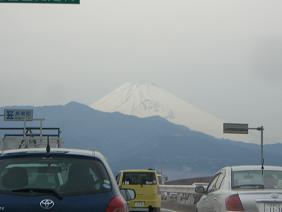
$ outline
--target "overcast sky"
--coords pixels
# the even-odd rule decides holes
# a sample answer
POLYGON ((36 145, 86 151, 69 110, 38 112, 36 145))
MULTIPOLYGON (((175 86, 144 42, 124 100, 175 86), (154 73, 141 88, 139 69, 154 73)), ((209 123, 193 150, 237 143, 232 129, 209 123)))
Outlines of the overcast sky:
POLYGON ((227 121, 246 122, 254 126, 265 124, 268 141, 282 141, 282 18, 282 0, 198 0, 194 1, 186 0, 81 0, 81 5, 4 4, 0 4, 0 105, 41 105, 64 104, 72 100, 90 104, 125 82, 153 82, 195 105, 227 121))

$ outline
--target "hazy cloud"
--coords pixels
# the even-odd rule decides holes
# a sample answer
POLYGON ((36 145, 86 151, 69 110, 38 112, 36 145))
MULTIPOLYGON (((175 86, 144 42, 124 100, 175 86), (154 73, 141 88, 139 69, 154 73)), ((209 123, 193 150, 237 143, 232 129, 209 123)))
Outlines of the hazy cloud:
POLYGON ((29 104, 61 104, 71 100, 75 100, 86 103, 91 103, 126 81, 140 82, 154 82, 192 103, 226 120, 243 121, 256 125, 262 123, 271 131, 270 137, 282 140, 281 128, 282 122, 281 76, 282 16, 282 2, 278 0, 265 1, 261 0, 199 0, 195 1, 181 0, 81 0, 81 5, 4 4, 0 4, 0 74, 1 78, 0 89, 0 105, 29 104))
POLYGON ((270 83, 281 83, 282 81, 282 39, 271 39, 273 40, 268 40, 260 42, 254 52, 254 71, 261 79, 269 82, 270 83))

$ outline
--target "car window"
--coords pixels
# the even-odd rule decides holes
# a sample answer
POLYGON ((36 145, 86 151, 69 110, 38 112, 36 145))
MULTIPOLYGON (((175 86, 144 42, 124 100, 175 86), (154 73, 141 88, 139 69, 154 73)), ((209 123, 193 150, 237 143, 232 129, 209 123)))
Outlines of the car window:
POLYGON ((66 157, 59 157, 32 157, 16 158, 2 159, 0 164, 0 192, 4 192, 28 188, 53 189, 63 195, 80 194, 97 193, 111 191, 111 184, 110 179, 105 168, 101 162, 97 160, 66 157))
POLYGON ((232 174, 232 188, 242 189, 247 188, 256 188, 275 189, 282 189, 282 171, 264 170, 263 174, 261 170, 248 170, 246 171, 233 171, 232 174))
POLYGON ((217 191, 218 190, 220 189, 223 182, 225 176, 224 173, 220 173, 216 182, 216 183, 215 187, 217 191))
POLYGON ((157 184, 156 178, 156 174, 152 172, 125 172, 123 176, 122 184, 133 185, 137 185, 141 184, 146 185, 153 185, 157 184))
POLYGON ((214 176, 214 177, 208 186, 207 191, 208 193, 212 192, 216 190, 216 183, 219 176, 218 174, 214 176))

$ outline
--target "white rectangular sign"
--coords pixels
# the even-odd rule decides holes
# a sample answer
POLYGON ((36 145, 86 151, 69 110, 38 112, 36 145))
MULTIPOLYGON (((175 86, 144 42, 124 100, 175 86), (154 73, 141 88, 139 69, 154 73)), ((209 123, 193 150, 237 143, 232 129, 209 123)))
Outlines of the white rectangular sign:
POLYGON ((32 121, 33 119, 33 110, 31 109, 4 109, 4 120, 7 121, 32 121))

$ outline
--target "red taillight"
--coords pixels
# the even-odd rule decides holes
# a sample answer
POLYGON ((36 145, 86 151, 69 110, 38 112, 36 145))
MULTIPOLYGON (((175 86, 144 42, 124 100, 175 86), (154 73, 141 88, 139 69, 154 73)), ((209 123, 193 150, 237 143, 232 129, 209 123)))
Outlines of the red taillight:
POLYGON ((120 196, 115 196, 110 202, 107 207, 106 212, 127 212, 127 206, 125 200, 120 196))
POLYGON ((242 203, 238 194, 233 194, 235 195, 230 195, 230 196, 226 198, 225 202, 226 208, 229 211, 244 211, 244 207, 243 209, 242 203))

